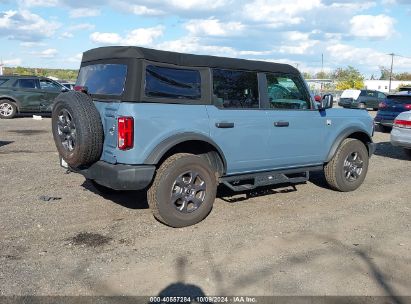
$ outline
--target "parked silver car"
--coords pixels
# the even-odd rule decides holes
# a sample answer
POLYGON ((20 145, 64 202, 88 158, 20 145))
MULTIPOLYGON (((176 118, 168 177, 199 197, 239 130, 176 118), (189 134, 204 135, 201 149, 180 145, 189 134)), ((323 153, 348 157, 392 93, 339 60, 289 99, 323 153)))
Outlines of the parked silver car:
POLYGON ((408 155, 411 157, 411 111, 407 111, 401 113, 395 118, 392 131, 391 132, 391 141, 392 145, 397 146, 403 147, 408 155))

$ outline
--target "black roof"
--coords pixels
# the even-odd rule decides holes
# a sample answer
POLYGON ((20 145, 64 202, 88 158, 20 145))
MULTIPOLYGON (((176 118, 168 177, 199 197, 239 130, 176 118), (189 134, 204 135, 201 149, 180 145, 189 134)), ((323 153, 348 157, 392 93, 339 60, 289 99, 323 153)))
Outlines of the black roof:
POLYGON ((105 59, 118 59, 127 58, 146 59, 152 61, 191 67, 203 67, 222 68, 242 70, 248 70, 268 72, 280 72, 292 74, 299 74, 299 71, 290 65, 270 62, 249 60, 232 58, 221 57, 202 55, 197 55, 157 50, 139 47, 127 46, 112 46, 110 47, 102 47, 89 50, 83 53, 82 63, 87 62, 105 59))

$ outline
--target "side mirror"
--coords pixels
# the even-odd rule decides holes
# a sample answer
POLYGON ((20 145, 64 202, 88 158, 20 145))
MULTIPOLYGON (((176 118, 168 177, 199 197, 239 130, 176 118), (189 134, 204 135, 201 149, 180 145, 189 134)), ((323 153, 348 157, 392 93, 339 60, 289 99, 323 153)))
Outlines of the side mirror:
POLYGON ((334 107, 333 106, 333 95, 331 94, 325 94, 322 99, 320 103, 319 109, 322 110, 323 110, 334 107))

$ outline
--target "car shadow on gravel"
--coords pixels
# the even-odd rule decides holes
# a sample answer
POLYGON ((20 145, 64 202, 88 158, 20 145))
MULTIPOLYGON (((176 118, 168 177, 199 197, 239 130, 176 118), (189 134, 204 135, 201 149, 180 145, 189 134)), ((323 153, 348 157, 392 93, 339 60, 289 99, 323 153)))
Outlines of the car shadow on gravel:
POLYGON ((15 141, 1 141, 0 139, 0 147, 2 147, 10 144, 14 142, 15 141))
POLYGON ((310 172, 310 174, 309 181, 313 184, 321 188, 327 189, 331 189, 327 182, 326 181, 323 171, 316 171, 314 172, 310 172))
POLYGON ((394 146, 389 142, 380 142, 376 144, 376 148, 375 155, 389 158, 399 160, 411 160, 411 157, 407 156, 403 148, 394 146))
POLYGON ((115 191, 111 193, 101 193, 89 182, 85 180, 81 186, 90 191, 100 196, 104 197, 104 198, 124 207, 130 209, 148 209, 149 207, 147 201, 147 194, 145 190, 139 191, 115 191))

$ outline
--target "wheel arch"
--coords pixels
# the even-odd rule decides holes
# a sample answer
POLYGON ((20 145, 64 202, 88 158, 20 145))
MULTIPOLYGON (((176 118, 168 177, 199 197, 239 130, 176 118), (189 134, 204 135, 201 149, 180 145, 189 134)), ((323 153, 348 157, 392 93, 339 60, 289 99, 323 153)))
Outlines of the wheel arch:
POLYGON ((12 97, 7 95, 3 95, 5 96, 0 96, 0 101, 2 100, 6 100, 10 101, 16 106, 17 112, 18 114, 20 111, 20 102, 12 97))
POLYGON ((369 144, 372 143, 372 139, 370 135, 366 132, 365 131, 358 128, 349 128, 340 133, 340 134, 333 143, 329 152, 326 159, 326 162, 329 162, 335 154, 338 148, 341 144, 346 138, 350 138, 357 139, 364 143, 366 147, 369 154, 370 155, 372 151, 370 151, 369 144))
POLYGON ((160 142, 151 152, 144 162, 144 164, 153 164, 157 165, 162 163, 165 159, 174 154, 179 153, 191 153, 199 155, 204 155, 209 163, 216 169, 220 176, 225 174, 227 167, 226 159, 223 152, 217 144, 210 138, 205 135, 188 132, 174 135, 160 142))

